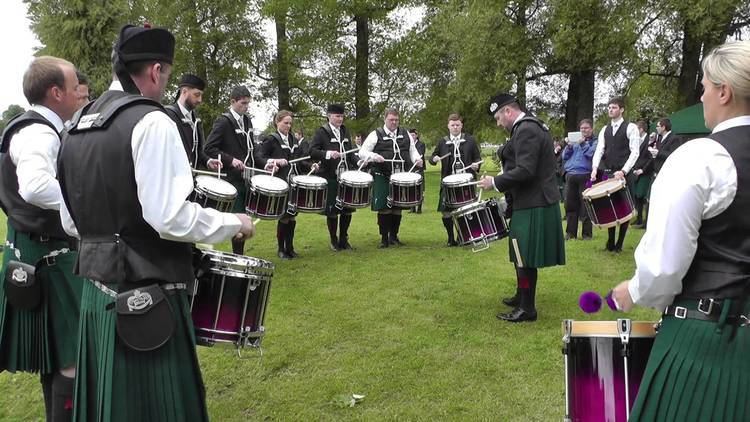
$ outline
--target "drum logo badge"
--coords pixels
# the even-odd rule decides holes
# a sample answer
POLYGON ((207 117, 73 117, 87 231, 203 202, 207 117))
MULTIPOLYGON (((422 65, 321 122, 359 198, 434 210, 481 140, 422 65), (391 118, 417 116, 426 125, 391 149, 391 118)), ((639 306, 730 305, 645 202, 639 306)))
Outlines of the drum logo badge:
POLYGON ((11 276, 13 280, 20 284, 24 284, 26 283, 28 279, 28 275, 26 271, 22 268, 17 268, 15 269, 14 269, 11 276))
POLYGON ((136 289, 131 297, 127 298, 127 304, 129 312, 135 311, 139 311, 145 309, 153 304, 153 300, 151 295, 147 292, 142 292, 136 289))

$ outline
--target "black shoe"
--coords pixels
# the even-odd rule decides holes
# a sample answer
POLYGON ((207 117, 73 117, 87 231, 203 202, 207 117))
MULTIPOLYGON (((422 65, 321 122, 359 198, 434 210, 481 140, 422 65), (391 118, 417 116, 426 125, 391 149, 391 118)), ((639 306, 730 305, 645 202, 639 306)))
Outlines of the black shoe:
POLYGON ((572 235, 568 233, 566 233, 565 238, 566 241, 571 239, 574 240, 576 239, 576 236, 574 235, 572 235))
POLYGON ((389 244, 392 245, 400 246, 404 246, 406 245, 402 242, 400 240, 397 236, 393 236, 389 238, 389 244))
POLYGON ((617 253, 622 253, 622 247, 614 247, 612 250, 612 252, 617 253))
POLYGON ((536 311, 527 311, 517 307, 508 313, 501 313, 497 315, 497 318, 505 321, 512 322, 522 322, 529 321, 529 322, 537 320, 537 315, 536 311))
POLYGON ((348 241, 349 240, 344 240, 344 241, 339 243, 338 246, 339 250, 353 250, 353 248, 351 245, 348 241))
POLYGON ((606 242, 604 250, 606 251, 613 252, 615 249, 614 245, 608 242, 606 242))
POLYGON ((582 236, 581 240, 586 241, 593 240, 592 236, 588 236, 584 235, 585 236, 582 236))
POLYGON ((289 256, 290 259, 297 258, 300 256, 293 250, 289 250, 285 253, 289 256))
POLYGON ((332 240, 329 244, 329 248, 332 249, 330 250, 336 252, 340 250, 340 249, 337 243, 334 243, 332 240))
POLYGON ((280 259, 287 260, 292 259, 292 257, 282 250, 279 250, 277 254, 280 259))
POLYGON ((519 295, 515 295, 507 298, 504 298, 500 301, 504 304, 511 307, 518 307, 520 304, 520 299, 519 295))
POLYGON ((381 241, 381 242, 378 246, 378 248, 382 249, 383 248, 388 248, 390 244, 389 242, 385 241, 386 242, 381 241))
POLYGON ((454 240, 448 240, 446 244, 447 247, 454 247, 458 246, 458 242, 457 242, 454 240))

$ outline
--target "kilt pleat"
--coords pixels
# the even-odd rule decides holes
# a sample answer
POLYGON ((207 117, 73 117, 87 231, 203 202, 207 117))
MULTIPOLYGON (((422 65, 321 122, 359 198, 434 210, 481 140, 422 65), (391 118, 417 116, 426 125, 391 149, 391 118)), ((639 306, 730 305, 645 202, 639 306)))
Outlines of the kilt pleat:
POLYGON ((116 317, 115 311, 106 307, 115 300, 97 288, 93 283, 87 282, 82 300, 81 327, 81 351, 79 355, 79 376, 76 383, 76 392, 74 421, 162 421, 207 420, 204 389, 199 369, 186 292, 181 290, 167 295, 167 299, 171 304, 176 322, 175 331, 172 338, 161 348, 148 352, 135 351, 124 345, 117 336, 115 327, 116 317))
POLYGON ((514 210, 510 223, 509 246, 510 260, 520 266, 528 268, 539 268, 565 264, 565 243, 562 231, 560 208, 557 203, 549 206, 514 210), (520 263, 515 251, 520 255, 520 263))
POLYGON ((374 177, 371 210, 373 211, 377 211, 388 208, 387 202, 387 198, 389 194, 390 182, 387 177, 376 172, 373 176, 374 177))
POLYGON ((750 348, 750 329, 738 328, 734 339, 730 341, 732 326, 726 326, 718 333, 716 323, 688 319, 682 320, 671 317, 665 317, 654 344, 631 416, 631 420, 648 421, 750 420, 750 361, 747 357, 747 352, 750 348))

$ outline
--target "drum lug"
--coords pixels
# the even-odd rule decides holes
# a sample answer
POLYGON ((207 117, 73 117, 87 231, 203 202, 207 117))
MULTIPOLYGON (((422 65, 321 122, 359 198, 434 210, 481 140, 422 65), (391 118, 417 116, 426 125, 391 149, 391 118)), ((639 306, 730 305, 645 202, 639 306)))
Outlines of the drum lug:
POLYGON ((632 328, 632 323, 630 319, 618 319, 617 322, 619 336, 623 346, 627 346, 632 328))
POLYGON ((487 239, 482 237, 481 241, 475 242, 473 243, 472 250, 474 253, 483 251, 489 248, 489 243, 487 239))
POLYGON ((573 320, 569 319, 565 319, 564 321, 563 319, 563 333, 562 341, 567 345, 570 343, 570 339, 572 332, 572 324, 573 320))

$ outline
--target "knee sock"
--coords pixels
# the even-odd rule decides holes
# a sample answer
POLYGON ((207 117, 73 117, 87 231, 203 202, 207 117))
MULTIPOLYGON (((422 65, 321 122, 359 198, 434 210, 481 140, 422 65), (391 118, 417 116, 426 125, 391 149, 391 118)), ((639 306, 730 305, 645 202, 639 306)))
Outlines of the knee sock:
POLYGON ((327 217, 327 225, 331 242, 332 243, 336 244, 338 241, 337 234, 336 236, 337 230, 337 217, 333 216, 335 217, 327 217))
POLYGON ((52 403, 52 421, 57 422, 65 421, 66 422, 71 420, 73 411, 73 398, 75 382, 75 378, 70 378, 65 376, 60 373, 55 373, 52 384, 52 394, 53 398, 52 403))
POLYGON ((452 242, 451 243, 455 242, 454 232, 453 227, 453 221, 451 217, 446 217, 448 218, 443 217, 445 218, 442 218, 443 224, 446 230, 448 238, 448 242, 452 242))
POLYGON ((520 308, 526 311, 535 311, 535 298, 537 279, 537 275, 538 273, 536 268, 516 268, 517 276, 517 286, 520 298, 520 308))

